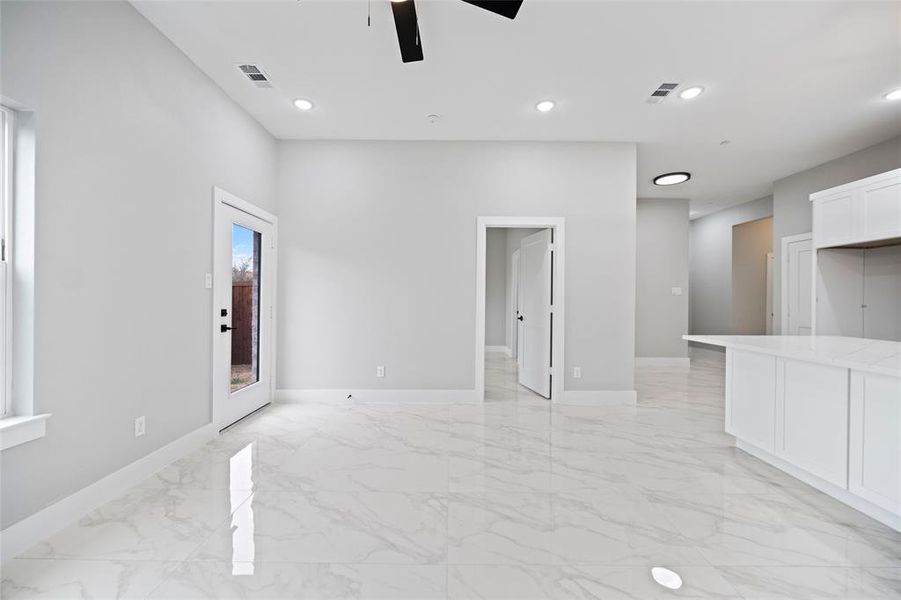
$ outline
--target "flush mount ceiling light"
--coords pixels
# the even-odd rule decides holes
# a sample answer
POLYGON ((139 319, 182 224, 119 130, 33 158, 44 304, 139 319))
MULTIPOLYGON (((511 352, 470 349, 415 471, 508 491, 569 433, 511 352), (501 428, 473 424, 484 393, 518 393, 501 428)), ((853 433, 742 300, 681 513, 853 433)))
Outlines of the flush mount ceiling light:
POLYGON ((296 99, 292 102, 296 108, 303 111, 310 111, 313 107, 313 103, 309 100, 301 98, 296 99))
POLYGON ((705 88, 698 86, 694 86, 685 89, 679 93, 680 98, 684 100, 690 100, 695 98, 702 94, 705 88))
POLYGON ((675 572, 663 567, 653 567, 651 570, 652 576, 655 582, 668 589, 675 590, 682 588, 682 578, 675 572))
POLYGON ((673 172, 660 175, 653 179, 653 183, 658 186, 667 186, 680 184, 690 180, 691 174, 687 172, 673 172))
POLYGON ((884 98, 890 101, 901 100, 901 87, 891 91, 885 94, 884 98))
POLYGON ((554 109, 556 104, 553 100, 544 100, 536 103, 536 109, 540 112, 545 113, 550 111, 554 109))

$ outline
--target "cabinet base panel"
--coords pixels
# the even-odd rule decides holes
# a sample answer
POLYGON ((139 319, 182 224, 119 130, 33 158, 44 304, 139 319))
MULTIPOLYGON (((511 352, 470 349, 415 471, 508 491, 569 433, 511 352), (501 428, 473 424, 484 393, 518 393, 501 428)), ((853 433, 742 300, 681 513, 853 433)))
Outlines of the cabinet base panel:
POLYGON ((850 492, 816 476, 770 453, 742 440, 736 439, 735 446, 739 449, 783 471, 826 494, 897 531, 901 532, 901 515, 894 514, 850 492))

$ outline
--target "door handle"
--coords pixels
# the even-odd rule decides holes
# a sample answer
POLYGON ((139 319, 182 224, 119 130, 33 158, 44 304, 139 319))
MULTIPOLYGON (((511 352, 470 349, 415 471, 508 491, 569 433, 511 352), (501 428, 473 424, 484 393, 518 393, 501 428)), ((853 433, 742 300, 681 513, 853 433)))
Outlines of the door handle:
POLYGON ((524 320, 523 316, 521 315, 517 317, 517 320, 522 321, 524 320))
POLYGON ((223 323, 220 327, 220 332, 225 333, 234 329, 233 327, 230 327, 224 324, 223 323))

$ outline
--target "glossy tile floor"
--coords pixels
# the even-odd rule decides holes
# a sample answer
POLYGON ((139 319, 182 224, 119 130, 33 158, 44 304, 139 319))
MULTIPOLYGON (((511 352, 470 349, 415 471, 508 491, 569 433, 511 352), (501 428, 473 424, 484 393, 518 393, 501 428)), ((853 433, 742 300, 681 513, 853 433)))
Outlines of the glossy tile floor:
POLYGON ((732 439, 723 433, 723 365, 697 361, 689 372, 650 370, 637 373, 638 407, 554 406, 516 385, 514 367, 500 355, 490 355, 488 367, 488 401, 483 405, 280 405, 269 408, 3 567, 2 598, 511 598, 901 598, 901 535, 892 531, 731 447, 732 439), (650 578, 650 567, 661 565, 681 574, 683 586, 675 593, 658 585, 650 578))

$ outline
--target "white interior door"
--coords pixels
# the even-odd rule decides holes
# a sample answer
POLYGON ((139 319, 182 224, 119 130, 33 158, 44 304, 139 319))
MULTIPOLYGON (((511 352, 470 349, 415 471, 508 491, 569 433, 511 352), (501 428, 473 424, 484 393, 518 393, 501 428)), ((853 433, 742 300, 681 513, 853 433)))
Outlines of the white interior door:
POLYGON ((213 366, 214 422, 221 430, 270 402, 272 398, 273 331, 275 270, 275 243, 276 229, 273 217, 217 189, 214 225, 214 323, 213 366), (269 219, 252 214, 247 210, 255 210, 269 219))
POLYGON ((787 319, 787 335, 811 335, 812 281, 812 241, 808 239, 787 243, 787 255, 785 259, 787 272, 787 298, 788 302, 787 319))
POLYGON ((519 321, 521 325, 519 383, 545 397, 550 399, 551 381, 550 373, 551 355, 552 317, 551 311, 552 291, 553 263, 551 230, 547 229, 522 239, 520 247, 520 288, 521 292, 519 321))
POLYGON ((520 360, 519 344, 520 334, 520 322, 518 319, 520 308, 520 293, 519 270, 520 251, 517 249, 512 253, 511 270, 512 268, 511 285, 512 308, 510 317, 511 319, 511 347, 512 357, 516 362, 518 367, 520 360))
POLYGON ((773 301, 774 285, 774 264, 775 262, 774 253, 770 252, 766 254, 766 335, 773 335, 774 313, 773 301))

